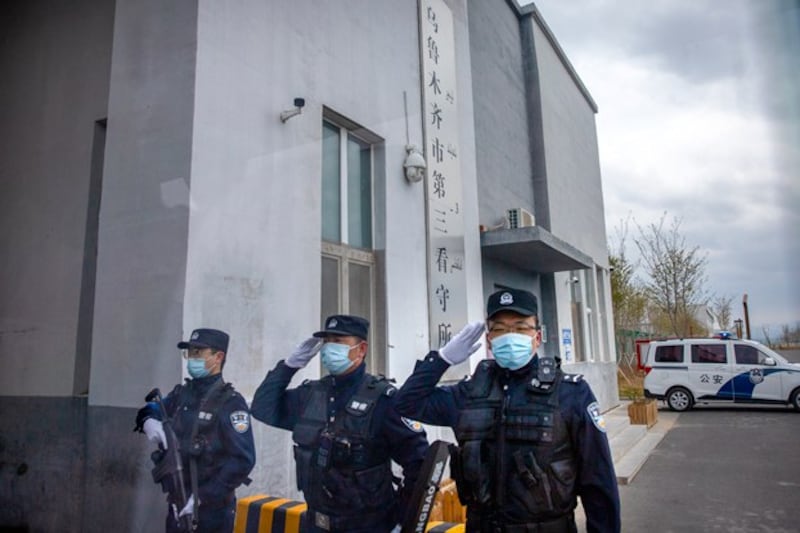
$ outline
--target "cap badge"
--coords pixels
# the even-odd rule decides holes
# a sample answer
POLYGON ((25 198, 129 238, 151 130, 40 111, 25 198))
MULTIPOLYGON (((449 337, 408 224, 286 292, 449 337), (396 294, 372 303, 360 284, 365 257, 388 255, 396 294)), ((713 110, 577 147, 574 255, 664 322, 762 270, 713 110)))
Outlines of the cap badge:
POLYGON ((511 294, 507 292, 505 292, 500 296, 500 300, 499 301, 501 305, 508 305, 513 304, 513 298, 511 294))
POLYGON ((331 319, 328 323, 328 328, 334 328, 336 327, 338 323, 336 319, 334 318, 335 319, 331 319))
POLYGON ((193 341, 198 339, 199 337, 199 333, 198 331, 194 331, 191 335, 190 340, 192 340, 193 341))

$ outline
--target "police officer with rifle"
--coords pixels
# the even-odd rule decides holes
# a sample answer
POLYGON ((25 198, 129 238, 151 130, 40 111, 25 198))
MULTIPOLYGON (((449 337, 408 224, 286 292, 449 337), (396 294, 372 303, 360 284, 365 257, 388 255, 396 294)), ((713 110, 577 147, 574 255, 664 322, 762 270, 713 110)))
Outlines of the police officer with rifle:
POLYGON ((278 362, 256 391, 252 404, 253 417, 267 424, 292 431, 298 488, 303 491, 308 506, 303 532, 385 533, 398 529, 409 504, 409 499, 428 447, 426 436, 420 424, 400 417, 393 407, 394 386, 385 378, 367 373, 364 359, 368 351, 367 340, 369 322, 364 318, 348 315, 335 315, 327 318, 323 329, 299 345, 289 357, 278 362), (296 372, 307 365, 319 350, 328 375, 319 380, 305 381, 298 388, 286 389, 296 372), (403 468, 403 481, 394 478, 391 464, 393 460, 403 468))
POLYGON ((222 379, 222 370, 227 356, 229 337, 224 331, 202 328, 193 331, 189 340, 177 344, 187 359, 187 370, 192 379, 175 387, 163 400, 157 388, 146 397, 147 404, 138 411, 135 429, 143 432, 160 447, 151 455, 154 462, 153 477, 166 493, 169 507, 166 519, 166 532, 229 532, 233 530, 235 510, 235 489, 243 483, 249 483, 248 475, 255 464, 255 452, 249 412, 244 398, 222 379))
POLYGON ((545 533, 577 532, 574 511, 579 496, 586 514, 586 531, 618 533, 620 529, 620 505, 617 484, 603 418, 593 393, 581 375, 565 374, 553 358, 539 356, 536 352, 541 340, 537 300, 529 291, 509 289, 493 293, 487 301, 487 321, 467 325, 440 350, 431 352, 415 365, 415 370, 396 395, 396 407, 400 413, 426 423, 452 427, 459 444, 451 447, 451 475, 455 479, 460 500, 467 506, 466 532, 545 533), (437 386, 439 379, 450 366, 464 361, 479 348, 478 341, 485 332, 493 358, 481 361, 471 377, 453 385, 437 386))

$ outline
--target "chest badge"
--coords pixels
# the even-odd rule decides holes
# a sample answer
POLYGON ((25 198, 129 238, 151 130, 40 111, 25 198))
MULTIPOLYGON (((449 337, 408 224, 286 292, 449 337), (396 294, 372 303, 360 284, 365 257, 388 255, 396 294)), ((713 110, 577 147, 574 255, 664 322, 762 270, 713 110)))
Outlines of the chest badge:
POLYGON ((231 424, 234 430, 239 433, 243 433, 247 432, 250 426, 250 417, 248 412, 244 411, 236 411, 231 413, 230 418, 231 424))

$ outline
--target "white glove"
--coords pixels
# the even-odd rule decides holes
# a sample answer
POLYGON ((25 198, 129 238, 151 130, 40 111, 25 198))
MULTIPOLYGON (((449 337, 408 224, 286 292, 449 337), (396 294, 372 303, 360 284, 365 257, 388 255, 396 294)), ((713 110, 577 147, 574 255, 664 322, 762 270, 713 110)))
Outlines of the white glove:
POLYGON ((156 442, 160 442, 165 450, 168 448, 167 441, 162 422, 153 418, 149 418, 144 421, 142 428, 145 434, 150 441, 156 442))
POLYGON ((469 356, 480 348, 481 344, 477 342, 483 334, 485 326, 483 321, 477 321, 467 325, 447 342, 439 351, 440 356, 451 365, 456 365, 466 360, 469 356))
POLYGON ((305 367, 310 360, 315 356, 320 349, 322 344, 322 339, 314 337, 310 337, 297 346, 291 355, 285 360, 285 364, 291 368, 299 369, 305 367))
POLYGON ((178 517, 179 518, 185 515, 189 515, 193 514, 194 510, 194 495, 192 494, 189 498, 186 504, 183 509, 179 512, 178 517))

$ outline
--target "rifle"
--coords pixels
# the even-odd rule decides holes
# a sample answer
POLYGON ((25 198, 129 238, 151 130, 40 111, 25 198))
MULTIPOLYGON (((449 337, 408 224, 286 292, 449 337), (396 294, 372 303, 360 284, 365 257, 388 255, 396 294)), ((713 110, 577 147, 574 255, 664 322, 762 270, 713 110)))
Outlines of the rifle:
POLYGON ((151 456, 154 466, 151 472, 155 483, 161 483, 162 492, 167 493, 167 501, 175 519, 182 531, 191 532, 197 530, 197 514, 196 503, 194 511, 191 515, 178 516, 179 512, 184 508, 188 500, 185 489, 179 441, 174 431, 172 420, 167 414, 159 388, 154 388, 145 398, 146 403, 155 401, 162 415, 162 425, 167 441, 167 448, 165 449, 162 443, 158 443, 158 449, 152 452, 151 456))
POLYGON ((401 533, 424 533, 434 502, 449 454, 448 443, 444 441, 438 440, 430 445, 422 465, 411 496, 405 518, 402 524, 401 533))

